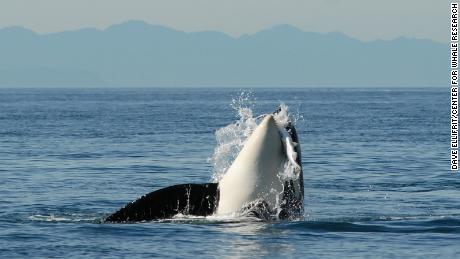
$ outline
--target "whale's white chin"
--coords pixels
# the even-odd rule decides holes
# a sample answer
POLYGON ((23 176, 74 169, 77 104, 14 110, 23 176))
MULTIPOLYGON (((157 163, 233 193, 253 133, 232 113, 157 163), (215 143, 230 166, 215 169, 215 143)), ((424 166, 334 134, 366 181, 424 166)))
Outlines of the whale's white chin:
POLYGON ((278 174, 285 162, 285 155, 283 152, 283 146, 278 128, 272 115, 267 115, 249 138, 235 160, 222 179, 219 184, 220 198, 217 210, 217 214, 228 214, 240 211, 246 205, 257 200, 264 200, 270 208, 276 208, 278 197, 283 191, 283 182, 279 179, 278 174))

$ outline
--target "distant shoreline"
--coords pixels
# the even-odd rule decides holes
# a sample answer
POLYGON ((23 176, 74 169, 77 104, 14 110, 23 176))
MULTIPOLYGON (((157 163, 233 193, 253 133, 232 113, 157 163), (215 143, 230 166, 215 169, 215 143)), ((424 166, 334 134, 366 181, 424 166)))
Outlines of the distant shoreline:
POLYGON ((232 86, 243 88, 274 87, 285 85, 293 87, 316 86, 336 87, 399 86, 446 86, 450 83, 446 73, 449 68, 449 45, 427 40, 404 38, 363 42, 338 32, 324 33, 306 32, 288 25, 277 26, 249 35, 236 38, 217 32, 186 33, 165 27, 132 21, 109 27, 105 30, 82 30, 43 35, 18 27, 0 29, 0 86, 87 87, 132 85, 138 87, 154 86, 159 87, 195 86, 199 87, 232 86))

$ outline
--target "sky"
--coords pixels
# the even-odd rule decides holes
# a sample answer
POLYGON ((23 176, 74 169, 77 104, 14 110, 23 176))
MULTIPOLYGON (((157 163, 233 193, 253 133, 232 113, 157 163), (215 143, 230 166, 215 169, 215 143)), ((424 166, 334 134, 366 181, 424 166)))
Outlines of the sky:
POLYGON ((445 43, 449 41, 449 29, 450 1, 443 0, 327 0, 168 0, 0 0, 0 27, 21 26, 31 29, 39 33, 47 33, 93 27, 103 29, 111 25, 130 20, 140 20, 152 24, 162 25, 188 32, 214 30, 223 32, 236 37, 245 34, 251 34, 278 24, 290 24, 302 30, 322 33, 338 31, 352 37, 365 41, 380 39, 389 40, 400 37, 427 39, 445 43))

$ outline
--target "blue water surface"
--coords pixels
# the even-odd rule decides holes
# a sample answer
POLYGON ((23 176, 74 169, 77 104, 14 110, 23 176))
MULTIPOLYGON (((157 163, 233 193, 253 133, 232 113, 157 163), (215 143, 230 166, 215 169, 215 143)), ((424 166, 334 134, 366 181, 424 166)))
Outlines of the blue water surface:
POLYGON ((253 109, 256 114, 271 112, 283 101, 293 113, 304 117, 296 123, 301 144, 305 183, 305 220, 291 222, 225 222, 204 219, 130 224, 115 224, 101 223, 102 218, 139 196, 156 189, 179 183, 211 181, 212 168, 208 160, 212 156, 216 143, 214 131, 237 120, 236 112, 230 107, 231 99, 240 94, 237 89, 0 89, 0 258, 30 257, 89 258, 114 257, 138 258, 155 257, 220 257, 357 258, 395 258, 459 258, 460 252, 460 173, 451 173, 449 155, 450 124, 449 91, 441 88, 403 89, 255 89, 253 109))

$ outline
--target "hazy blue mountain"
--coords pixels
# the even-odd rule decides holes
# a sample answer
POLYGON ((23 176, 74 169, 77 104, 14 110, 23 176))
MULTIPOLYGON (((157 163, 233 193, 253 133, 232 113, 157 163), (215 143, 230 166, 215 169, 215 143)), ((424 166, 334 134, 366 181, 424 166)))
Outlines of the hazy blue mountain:
POLYGON ((281 25, 250 35, 234 38, 218 32, 206 32, 186 33, 161 26, 151 25, 141 22, 132 21, 112 26, 105 30, 87 29, 41 35, 20 27, 0 28, 0 86, 271 86, 447 86, 449 82, 449 45, 431 41, 402 38, 390 41, 361 42, 339 33, 321 34, 301 31, 288 25, 281 25))

